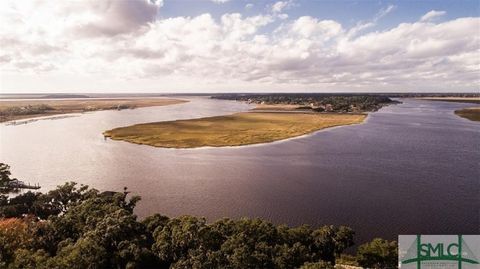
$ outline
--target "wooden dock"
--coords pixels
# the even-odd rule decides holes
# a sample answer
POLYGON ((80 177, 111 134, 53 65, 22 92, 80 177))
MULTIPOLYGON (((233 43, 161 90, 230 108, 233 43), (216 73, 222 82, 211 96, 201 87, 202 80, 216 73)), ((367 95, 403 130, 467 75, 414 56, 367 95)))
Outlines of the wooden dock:
POLYGON ((16 180, 18 181, 13 181, 8 184, 9 187, 19 189, 40 189, 41 187, 38 183, 33 185, 29 184, 31 183, 26 183, 16 180))

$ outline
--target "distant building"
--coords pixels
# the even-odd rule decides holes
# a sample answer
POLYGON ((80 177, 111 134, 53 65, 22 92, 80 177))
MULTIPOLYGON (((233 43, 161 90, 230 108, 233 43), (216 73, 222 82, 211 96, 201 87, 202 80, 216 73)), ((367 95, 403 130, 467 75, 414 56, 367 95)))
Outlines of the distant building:
POLYGON ((326 104, 325 107, 325 111, 329 112, 333 111, 333 106, 330 104, 326 104))

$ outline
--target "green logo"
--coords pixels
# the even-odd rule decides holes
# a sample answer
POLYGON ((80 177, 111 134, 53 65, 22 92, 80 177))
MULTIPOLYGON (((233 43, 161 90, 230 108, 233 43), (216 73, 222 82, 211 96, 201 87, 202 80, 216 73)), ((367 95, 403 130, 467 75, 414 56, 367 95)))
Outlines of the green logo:
POLYGON ((436 267, 444 267, 442 262, 450 264, 457 264, 457 268, 461 269, 463 263, 474 264, 479 264, 479 262, 470 248, 466 243, 462 235, 456 236, 456 240, 444 240, 446 236, 429 236, 436 240, 423 240, 426 242, 422 242, 422 236, 417 234, 416 238, 410 246, 404 256, 400 258, 401 265, 414 264, 416 263, 416 268, 421 269, 423 264, 429 263, 429 268, 436 267), (440 265, 438 266, 431 266, 433 265, 440 265))

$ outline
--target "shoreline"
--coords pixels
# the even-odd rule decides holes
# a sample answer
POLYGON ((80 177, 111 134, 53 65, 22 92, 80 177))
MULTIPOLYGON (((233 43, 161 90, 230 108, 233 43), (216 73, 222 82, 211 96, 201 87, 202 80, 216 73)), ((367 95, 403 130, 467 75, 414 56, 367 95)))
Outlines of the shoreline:
POLYGON ((368 114, 342 114, 334 113, 324 114, 276 112, 264 112, 248 111, 222 116, 208 117, 204 118, 139 124, 111 129, 104 132, 104 137, 117 141, 122 141, 138 145, 144 145, 169 149, 188 149, 207 148, 240 147, 273 143, 312 134, 322 130, 362 123, 368 118, 368 114))
POLYGON ((480 107, 468 107, 463 109, 455 110, 454 113, 455 115, 462 118, 470 121, 479 122, 480 120, 480 107))
POLYGON ((321 132, 331 131, 339 128, 366 124, 370 118, 370 114, 365 114, 366 116, 362 122, 342 125, 323 128, 324 129, 319 129, 312 132, 301 135, 273 141, 269 142, 262 142, 251 144, 240 145, 222 146, 205 146, 189 148, 173 147, 159 147, 151 146, 147 144, 139 144, 123 140, 118 140, 112 139, 108 136, 107 138, 113 141, 123 143, 132 144, 135 146, 144 146, 144 147, 160 149, 165 150, 179 150, 183 151, 196 150, 209 149, 214 150, 218 150, 226 148, 227 149, 242 149, 252 147, 260 147, 268 145, 275 144, 285 143, 290 141, 309 137, 321 132))
POLYGON ((418 97, 416 98, 412 98, 414 99, 430 101, 435 101, 452 102, 465 103, 480 104, 480 97, 418 97))
POLYGON ((46 119, 75 114, 81 114, 87 112, 92 112, 110 110, 120 110, 159 106, 165 106, 185 103, 189 100, 160 97, 158 98, 104 98, 64 99, 46 99, 24 100, 0 100, 0 123, 12 124, 15 125, 17 121, 25 121, 46 119), (38 106, 45 110, 32 114, 7 114, 10 109, 15 111, 11 113, 22 113, 22 110, 33 109, 38 109, 38 106))

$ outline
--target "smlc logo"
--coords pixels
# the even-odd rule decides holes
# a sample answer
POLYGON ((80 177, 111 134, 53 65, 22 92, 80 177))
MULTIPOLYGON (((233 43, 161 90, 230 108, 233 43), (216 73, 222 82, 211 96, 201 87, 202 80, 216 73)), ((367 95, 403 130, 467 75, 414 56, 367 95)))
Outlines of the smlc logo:
POLYGON ((465 269, 470 268, 480 268, 479 261, 476 256, 479 250, 479 236, 475 235, 458 235, 454 236, 428 235, 423 235, 410 236, 407 235, 403 236, 399 236, 399 259, 401 268, 453 268, 465 269))

